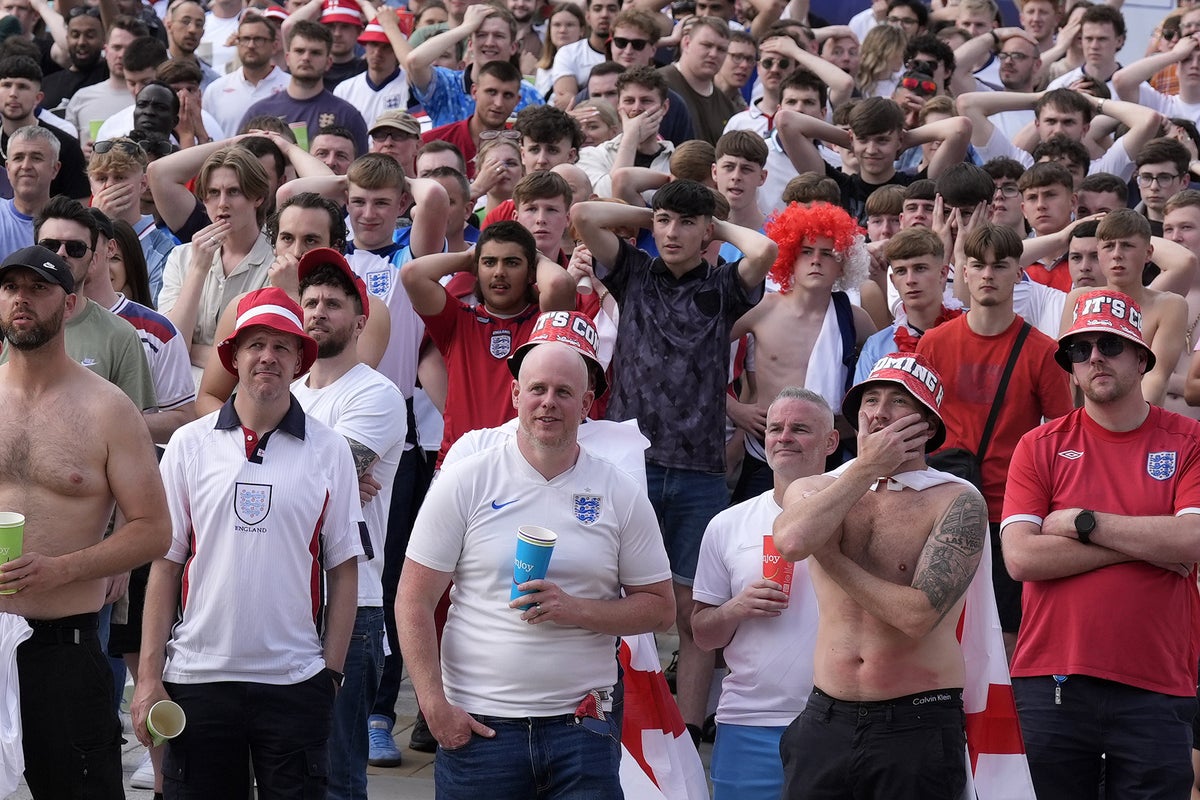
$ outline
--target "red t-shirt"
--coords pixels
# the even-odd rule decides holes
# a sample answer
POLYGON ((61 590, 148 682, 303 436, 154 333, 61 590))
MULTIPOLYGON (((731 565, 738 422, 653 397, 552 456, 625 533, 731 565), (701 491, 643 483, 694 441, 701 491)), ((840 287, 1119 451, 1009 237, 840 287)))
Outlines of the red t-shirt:
POLYGON ((433 141, 447 141, 457 146, 464 156, 467 171, 466 176, 468 180, 473 180, 475 176, 475 164, 474 160, 477 152, 476 144, 471 135, 469 127, 470 117, 466 119, 444 125, 425 132, 421 136, 423 144, 433 141))
MULTIPOLYGON (((928 359, 942 378, 946 391, 940 409, 947 431, 944 448, 964 448, 976 453, 1006 364, 1023 321, 1018 315, 1006 331, 996 336, 982 336, 971 331, 965 314, 928 331, 919 341, 916 351, 928 359)), ((1020 436, 1041 424, 1042 418, 1055 418, 1069 413, 1074 408, 1067 375, 1052 359, 1058 345, 1034 327, 1025 341, 1005 393, 1000 412, 982 464, 983 492, 992 522, 1000 522, 1008 463, 1020 436)))
POLYGON ((465 433, 475 429, 497 427, 516 415, 511 400, 511 377, 506 358, 519 346, 528 340, 540 311, 534 303, 512 318, 493 317, 480 305, 469 305, 447 293, 445 306, 438 315, 422 315, 428 334, 443 356, 447 370, 447 396, 444 414, 444 434, 437 461, 439 467, 450 446, 465 433))
POLYGON ((1031 280, 1067 293, 1072 292, 1072 280, 1065 254, 1056 260, 1048 267, 1040 263, 1034 263, 1025 267, 1025 271, 1031 280))
POLYGON ((515 204, 513 200, 509 199, 503 201, 485 216, 479 227, 481 232, 494 222, 516 220, 516 214, 515 204))
MULTIPOLYGON (((1195 570, 1186 578, 1137 560, 1054 580, 1024 582, 1023 619, 1011 670, 1013 677, 1082 674, 1176 696, 1194 696, 1200 645, 1200 605, 1195 570)), ((1158 516, 1200 513, 1200 424, 1153 405, 1145 422, 1132 432, 1113 432, 1100 427, 1081 409, 1028 433, 1021 439, 1011 461, 1003 514, 1004 524, 1017 521, 1040 523, 1050 512, 1064 508, 1083 508, 1129 516, 1158 516)))

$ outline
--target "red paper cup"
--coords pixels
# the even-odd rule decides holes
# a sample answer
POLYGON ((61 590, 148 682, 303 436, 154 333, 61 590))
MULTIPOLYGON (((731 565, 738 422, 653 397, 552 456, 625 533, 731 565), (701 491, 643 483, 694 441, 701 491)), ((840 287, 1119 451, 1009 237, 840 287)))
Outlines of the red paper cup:
POLYGON ((782 585, 782 591, 790 597, 790 593, 794 570, 794 562, 785 560, 775 547, 772 534, 763 535, 763 566, 762 573, 764 578, 778 583, 782 585))

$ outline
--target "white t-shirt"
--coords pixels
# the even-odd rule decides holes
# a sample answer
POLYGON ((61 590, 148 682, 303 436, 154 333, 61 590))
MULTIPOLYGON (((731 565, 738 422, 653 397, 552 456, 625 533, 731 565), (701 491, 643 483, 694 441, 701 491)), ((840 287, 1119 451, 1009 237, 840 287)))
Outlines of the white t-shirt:
POLYGON ((233 416, 231 428, 222 425, 233 405, 229 405, 180 428, 169 441, 160 466, 172 525, 172 542, 165 558, 184 567, 182 614, 168 640, 164 681, 192 684, 233 680, 288 686, 311 678, 325 667, 320 630, 323 572, 364 554, 359 528, 361 516, 353 461, 344 438, 316 420, 305 416, 297 406, 259 449, 257 461, 247 457, 244 431, 233 416), (303 439, 284 429, 293 415, 303 420, 303 439))
POLYGON ((383 301, 387 305, 390 315, 390 330, 388 344, 377 370, 394 382, 405 398, 412 398, 415 387, 419 350, 425 329, 424 323, 413 308, 399 275, 402 265, 412 260, 411 249, 406 246, 387 258, 359 248, 347 254, 347 261, 356 274, 363 280, 369 293, 383 301))
POLYGON ((271 72, 256 84, 249 82, 245 77, 243 68, 220 76, 209 85, 203 92, 202 110, 212 114, 225 131, 232 135, 236 133, 247 108, 260 100, 266 99, 281 91, 285 91, 290 81, 289 75, 275 65, 271 72))
MULTIPOLYGON (((577 437, 579 443, 595 456, 608 461, 637 480, 645 488, 647 484, 644 451, 650 446, 650 442, 638 429, 636 418, 619 422, 607 420, 588 420, 579 427, 577 437)), ((520 422, 515 418, 495 428, 477 429, 466 433, 453 444, 442 461, 443 470, 475 453, 501 445, 513 439, 520 422)))
MULTIPOLYGON (((777 617, 747 619, 740 622, 723 655, 730 672, 724 679, 716 717, 719 723, 758 726, 787 726, 803 711, 813 686, 813 656, 817 633, 818 607, 806 561, 795 563, 788 607, 777 617)), ((756 497, 720 512, 708 525, 701 544, 692 595, 695 601, 719 607, 743 591, 748 585, 763 578, 763 535, 771 533, 774 521, 782 510, 775 500, 771 489, 756 497)))
MULTIPOLYGON (((127 136, 134 128, 134 105, 131 104, 115 114, 104 122, 97 134, 95 141, 105 141, 113 138, 127 136)), ((207 110, 201 109, 202 121, 207 133, 213 141, 218 141, 227 137, 222 125, 207 110)))
MULTIPOLYGON (((1045 91, 1049 91, 1061 88, 1070 88, 1070 85, 1084 77, 1083 66, 1074 69, 1064 74, 1050 82, 1045 91)), ((1120 97, 1111 79, 1106 84, 1112 98, 1120 97)))
POLYGON ((617 678, 614 636, 550 623, 532 625, 520 619, 522 612, 509 607, 518 526, 535 523, 559 534, 546 578, 574 597, 602 600, 618 600, 622 586, 645 586, 670 579, 670 570, 655 513, 642 487, 630 476, 581 447, 576 465, 547 482, 522 456, 515 441, 476 454, 441 472, 420 508, 406 556, 431 569, 453 574, 450 608, 441 645, 443 681, 449 702, 469 712, 510 718, 570 714, 590 690, 610 690, 617 678))
POLYGON ((371 475, 382 485, 378 493, 362 509, 372 549, 371 558, 359 562, 358 603, 360 607, 381 607, 383 603, 382 580, 387 523, 394 480, 407 433, 407 419, 403 398, 393 383, 366 364, 359 363, 333 383, 321 389, 309 388, 307 375, 294 382, 291 391, 309 416, 327 425, 347 439, 352 439, 369 448, 379 456, 378 462, 370 468, 371 475))
POLYGON ((240 15, 227 18, 217 17, 212 11, 206 12, 204 33, 196 55, 208 62, 218 74, 226 74, 229 63, 236 58, 236 46, 226 46, 229 37, 237 32, 240 15))
POLYGON ((586 87, 592 68, 606 60, 606 55, 593 49, 590 45, 588 39, 584 38, 561 48, 556 52, 551 69, 550 84, 551 88, 559 78, 569 75, 574 76, 579 88, 586 87))
POLYGON ((1157 111, 1168 117, 1180 117, 1188 119, 1195 123, 1200 125, 1200 104, 1191 104, 1183 102, 1178 96, 1162 94, 1147 83, 1143 82, 1139 87, 1139 104, 1157 111))
POLYGON ((369 82, 368 74, 364 72, 340 82, 332 91, 335 96, 348 102, 359 110, 369 127, 386 111, 406 111, 409 101, 409 89, 404 70, 399 70, 391 81, 379 86, 375 86, 369 82))

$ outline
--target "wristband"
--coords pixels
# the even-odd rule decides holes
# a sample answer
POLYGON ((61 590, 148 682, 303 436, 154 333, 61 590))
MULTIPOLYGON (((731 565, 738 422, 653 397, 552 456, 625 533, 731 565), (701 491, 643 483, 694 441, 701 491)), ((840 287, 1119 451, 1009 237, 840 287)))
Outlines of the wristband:
POLYGON ((993 29, 990 33, 993 43, 993 53, 998 52, 1001 47, 1001 43, 1000 39, 993 29))
POLYGON ((328 667, 326 667, 322 672, 322 674, 330 678, 338 688, 342 687, 345 678, 344 673, 339 672, 328 667))

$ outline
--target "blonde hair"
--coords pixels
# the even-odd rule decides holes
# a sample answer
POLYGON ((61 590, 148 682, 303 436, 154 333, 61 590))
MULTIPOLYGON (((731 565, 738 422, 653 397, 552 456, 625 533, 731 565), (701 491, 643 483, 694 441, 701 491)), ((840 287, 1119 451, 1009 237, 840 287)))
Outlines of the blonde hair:
POLYGON ((860 50, 861 60, 856 76, 856 82, 863 97, 872 97, 880 80, 892 76, 891 62, 898 56, 903 57, 907 42, 907 36, 900 28, 890 25, 876 25, 864 38, 860 50))

